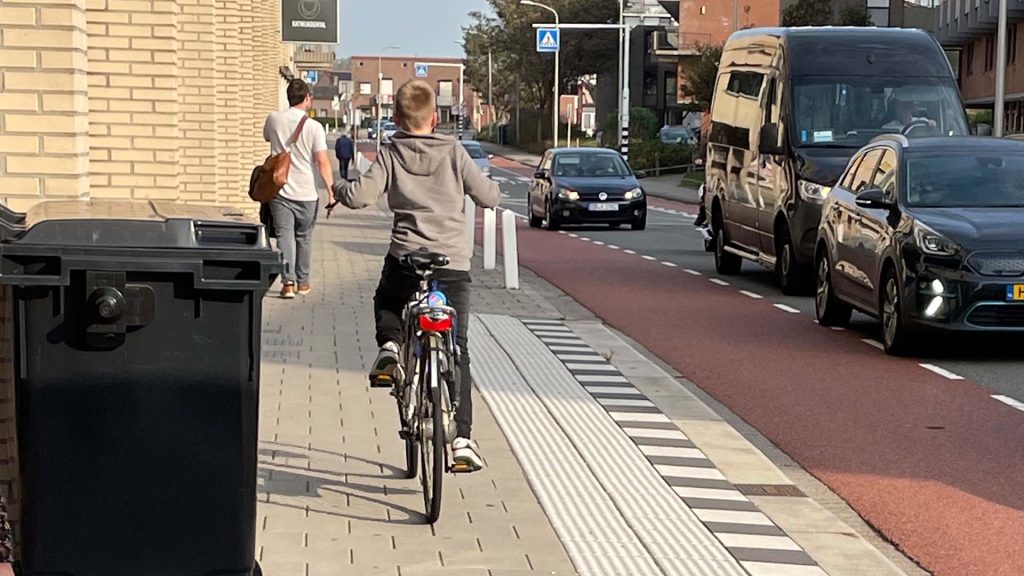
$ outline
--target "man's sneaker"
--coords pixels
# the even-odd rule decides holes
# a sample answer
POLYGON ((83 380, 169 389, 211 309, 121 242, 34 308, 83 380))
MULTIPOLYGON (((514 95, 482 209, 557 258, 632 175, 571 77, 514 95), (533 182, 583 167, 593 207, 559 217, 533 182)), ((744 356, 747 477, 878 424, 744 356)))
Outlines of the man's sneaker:
POLYGON ((297 294, 301 296, 309 295, 311 292, 311 285, 308 283, 299 283, 297 290, 297 294))
POLYGON ((285 282, 280 293, 280 297, 284 299, 291 299, 295 298, 296 292, 296 287, 294 282, 285 282))
POLYGON ((470 439, 459 437, 454 440, 452 444, 454 465, 453 472, 472 472, 481 470, 484 466, 484 462, 479 453, 478 445, 470 439))
POLYGON ((393 387, 398 366, 399 356, 399 348, 397 344, 393 342, 386 342, 380 349, 369 375, 370 387, 393 387))

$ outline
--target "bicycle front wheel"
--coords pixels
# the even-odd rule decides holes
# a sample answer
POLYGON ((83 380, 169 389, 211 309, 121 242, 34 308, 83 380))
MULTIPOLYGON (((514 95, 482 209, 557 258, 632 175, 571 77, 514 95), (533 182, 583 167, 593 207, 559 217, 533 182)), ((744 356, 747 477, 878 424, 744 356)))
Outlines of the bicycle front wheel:
POLYGON ((425 370, 421 371, 421 395, 420 441, 421 477, 427 521, 433 525, 440 517, 443 478, 446 466, 444 413, 440 387, 443 383, 439 374, 438 351, 432 350, 425 356, 426 362, 425 370))

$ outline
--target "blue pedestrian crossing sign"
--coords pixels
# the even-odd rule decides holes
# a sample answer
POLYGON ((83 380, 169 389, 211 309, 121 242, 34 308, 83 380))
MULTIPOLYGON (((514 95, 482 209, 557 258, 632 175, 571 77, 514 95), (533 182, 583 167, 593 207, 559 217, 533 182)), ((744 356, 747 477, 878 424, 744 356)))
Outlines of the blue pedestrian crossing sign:
POLYGON ((415 63, 415 76, 418 78, 426 78, 428 75, 428 65, 421 63, 415 63))
POLYGON ((536 48, 537 52, 558 52, 560 47, 560 38, 559 29, 555 28, 538 28, 536 32, 536 48))

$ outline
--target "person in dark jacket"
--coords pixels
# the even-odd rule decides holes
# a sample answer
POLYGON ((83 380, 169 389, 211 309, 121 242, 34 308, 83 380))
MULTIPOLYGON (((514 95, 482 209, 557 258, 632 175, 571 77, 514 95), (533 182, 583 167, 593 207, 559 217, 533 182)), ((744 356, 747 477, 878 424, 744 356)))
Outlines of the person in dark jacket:
POLYGON ((335 143, 335 153, 340 165, 340 174, 342 180, 348 180, 349 163, 354 159, 354 144, 352 140, 345 131, 342 133, 335 143))

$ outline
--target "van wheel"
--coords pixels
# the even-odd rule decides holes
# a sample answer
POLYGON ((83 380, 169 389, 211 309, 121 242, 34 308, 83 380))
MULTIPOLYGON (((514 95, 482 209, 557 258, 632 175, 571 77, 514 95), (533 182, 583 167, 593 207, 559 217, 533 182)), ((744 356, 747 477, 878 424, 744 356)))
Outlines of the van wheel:
POLYGON ((835 326, 843 327, 849 324, 852 313, 852 307, 836 298, 831 280, 831 264, 826 250, 821 250, 817 263, 817 269, 815 307, 816 317, 820 325, 828 327, 835 326))
POLYGON ((715 246, 714 250, 716 271, 720 274, 725 275, 734 275, 739 273, 742 265, 742 258, 735 254, 726 251, 725 249, 727 242, 724 229, 724 225, 720 217, 716 219, 714 227, 715 235, 715 246))
POLYGON ((776 254, 775 273, 783 294, 793 296, 806 294, 810 286, 807 272, 804 267, 800 266, 796 259, 796 249, 792 241, 787 227, 783 227, 781 231, 776 235, 776 254))

